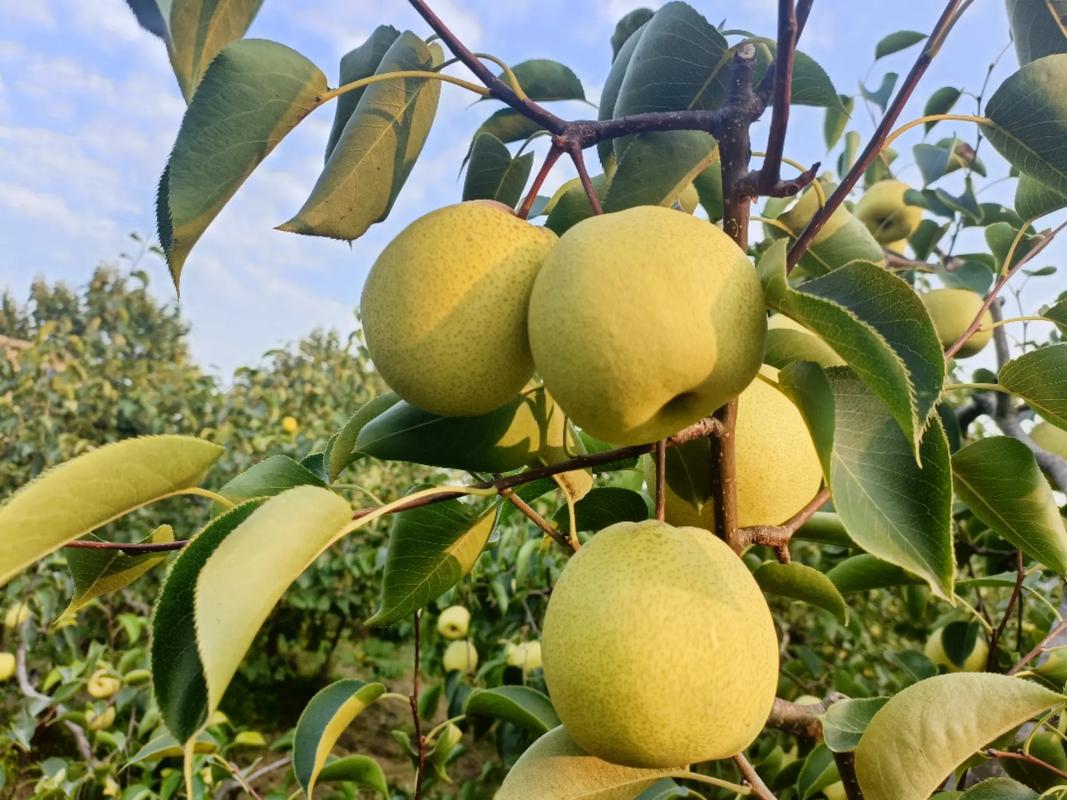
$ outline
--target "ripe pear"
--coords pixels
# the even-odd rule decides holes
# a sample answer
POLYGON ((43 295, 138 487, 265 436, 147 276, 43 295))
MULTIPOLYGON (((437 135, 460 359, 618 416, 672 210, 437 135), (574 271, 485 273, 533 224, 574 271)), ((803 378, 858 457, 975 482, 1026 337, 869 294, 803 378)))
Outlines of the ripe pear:
POLYGON ((526 311, 535 276, 557 237, 551 232, 520 219, 507 207, 495 202, 471 201, 438 209, 414 221, 387 245, 371 269, 362 293, 361 310, 368 351, 384 379, 396 393, 413 405, 433 413, 450 416, 470 416, 487 413, 511 400, 532 376, 533 366, 526 329, 526 311))
MULTIPOLYGON (((974 320, 983 303, 982 297, 976 293, 965 289, 942 288, 933 290, 922 295, 922 299, 932 319, 939 338, 944 347, 949 347, 964 333, 974 320)), ((989 327, 994 323, 988 308, 982 315, 981 326, 967 341, 955 355, 956 359, 974 356, 988 344, 993 332, 989 327)))
MULTIPOLYGON (((735 437, 736 488, 739 526, 781 525, 803 508, 818 491, 822 481, 822 470, 817 451, 801 413, 783 392, 758 378, 742 392, 739 398, 735 437)), ((714 530, 714 505, 711 499, 711 458, 709 441, 702 439, 667 450, 666 521, 671 524, 691 526, 714 530)), ((646 462, 646 477, 650 492, 654 492, 654 472, 649 458, 646 462)), ((777 370, 765 366, 760 373, 770 379, 777 379, 777 370)))
POLYGON ((918 206, 906 205, 904 198, 905 193, 910 187, 906 184, 897 180, 885 179, 873 184, 863 195, 855 206, 854 213, 867 227, 878 242, 884 244, 895 243, 910 236, 918 226, 923 216, 923 209, 918 206))
POLYGON ((0 652, 0 682, 4 682, 10 679, 15 675, 16 669, 16 659, 15 655, 9 652, 0 652))
POLYGON ((737 245, 712 223, 666 208, 645 206, 583 220, 564 234, 548 256, 534 286, 529 309, 530 342, 536 366, 551 394, 574 422, 594 437, 619 445, 651 442, 692 424, 738 394, 756 374, 763 352, 766 324, 761 286, 751 263, 737 245))
POLYGON ((446 672, 458 671, 465 672, 474 672, 479 662, 479 656, 477 650, 473 644, 467 640, 457 640, 450 643, 445 650, 443 658, 443 665, 446 672))
POLYGON ((825 342, 804 326, 783 314, 774 314, 769 319, 764 362, 774 367, 783 368, 789 363, 797 360, 810 361, 825 367, 845 365, 845 361, 825 342))
POLYGON ((904 256, 908 242, 908 238, 903 238, 897 241, 885 244, 886 249, 904 256))
POLYGON ((447 639, 453 640, 465 638, 468 633, 471 616, 469 610, 463 606, 455 605, 444 610, 439 616, 437 622, 437 630, 440 635, 447 639))
POLYGON ((988 654, 988 645, 983 635, 979 632, 974 642, 973 648, 967 655, 962 663, 955 662, 945 651, 943 637, 947 629, 953 626, 964 626, 970 623, 956 622, 935 630, 930 635, 924 648, 924 653, 936 666, 943 667, 949 672, 976 672, 985 670, 988 654))
POLYGON ((578 797, 594 800, 631 800, 662 778, 670 774, 671 770, 646 770, 610 763, 582 751, 572 740, 562 725, 540 736, 520 757, 508 773, 494 800, 572 800, 578 797))
POLYGON ((506 661, 508 665, 519 668, 525 673, 531 672, 542 667, 542 646, 540 641, 530 641, 508 646, 506 661))
POLYGON ((674 202, 684 211, 689 214, 695 213, 696 209, 699 205, 700 201, 699 194, 694 184, 690 181, 686 186, 679 194, 674 202))
POLYGON ((1067 431, 1052 425, 1044 421, 1039 421, 1031 430, 1030 437, 1039 447, 1062 458, 1067 458, 1067 431))
POLYGON ((703 529, 672 526, 650 520, 618 523, 598 532, 566 565, 551 595, 542 630, 545 680, 555 708, 569 735, 582 750, 613 763, 641 767, 680 767, 696 762, 729 757, 746 748, 763 728, 773 703, 778 680, 778 643, 770 611, 759 588, 743 561, 722 541, 703 529))
POLYGON ((87 683, 87 691, 93 698, 100 699, 106 699, 111 697, 121 688, 122 684, 121 679, 104 670, 97 670, 90 677, 87 683))

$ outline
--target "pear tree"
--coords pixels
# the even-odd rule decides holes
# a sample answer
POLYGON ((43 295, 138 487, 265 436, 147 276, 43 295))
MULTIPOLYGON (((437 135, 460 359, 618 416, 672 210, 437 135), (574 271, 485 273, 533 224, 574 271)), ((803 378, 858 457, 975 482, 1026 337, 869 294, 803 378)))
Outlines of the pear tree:
MULTIPOLYGON (((581 79, 563 63, 536 58, 514 64, 469 49, 427 0, 408 0, 422 22, 416 31, 381 25, 342 59, 335 86, 321 67, 283 43, 245 37, 260 1, 128 0, 139 21, 165 43, 187 108, 157 190, 158 238, 175 284, 198 279, 196 245, 248 176, 307 116, 332 103, 334 117, 322 173, 281 231, 353 242, 390 215, 434 125, 441 91, 463 91, 495 104, 468 146, 462 195, 413 220, 377 256, 362 293, 363 332, 376 369, 391 390, 356 408, 327 442, 282 464, 269 459, 211 489, 203 476, 225 451, 207 435, 129 438, 55 465, 0 504, 0 585, 56 551, 109 550, 167 565, 151 614, 151 689, 189 797, 206 796, 198 777, 213 756, 198 749, 257 635, 288 587, 339 542, 381 522, 390 526, 378 607, 366 627, 411 626, 414 660, 407 684, 341 679, 311 697, 292 735, 291 780, 308 797, 334 783, 421 798, 449 796, 450 767, 467 743, 495 729, 502 755, 497 797, 551 800, 707 797, 895 799, 1012 798, 1064 791, 1065 673, 1054 653, 1066 636, 1067 531, 1059 508, 1067 483, 1062 434, 1067 428, 1067 295, 1007 317, 1005 300, 1056 272, 1037 261, 1067 222, 1067 40, 1057 2, 1008 0, 998 23, 1013 37, 1018 70, 972 96, 953 86, 931 90, 921 118, 902 116, 971 1, 948 0, 930 32, 892 31, 879 41, 874 60, 915 53, 909 72, 845 96, 799 44, 834 11, 812 0, 777 0, 777 28, 768 36, 714 24, 684 0, 626 14, 611 37, 612 61, 593 119, 560 117, 553 102, 586 99, 581 79), (554 548, 567 563, 547 578, 540 639, 514 644, 494 662, 474 638, 479 621, 449 593, 500 553, 500 529, 517 521, 527 540, 490 591, 503 606, 538 549, 554 548), (862 619, 857 597, 894 592, 923 645, 887 656, 873 648, 860 675, 834 673, 833 690, 812 698, 797 670, 818 671, 817 630, 881 629, 897 620, 862 619), (339 737, 372 702, 410 709, 411 727, 393 733, 412 766, 411 783, 393 787, 368 755, 340 755, 339 737), (97 540, 133 511, 175 497, 211 505, 211 520, 193 535, 156 541, 97 540), (355 505, 337 488, 352 465, 374 459, 430 465, 432 478, 391 501, 355 505), (821 107, 832 168, 788 158, 795 105, 821 107), (1016 184, 1013 205, 979 201, 983 151, 1016 184), (439 671, 449 716, 431 727, 419 676, 439 671), (904 183, 896 149, 910 139, 921 186, 904 183), (860 102, 878 119, 866 142, 851 126, 860 102), (549 196, 545 180, 567 160, 578 175, 549 196), (437 635, 444 659, 431 665, 425 637, 437 635), (489 683, 509 666, 515 681, 489 683)), ((121 687, 107 672, 92 676, 93 697, 108 699, 121 687)), ((85 720, 91 731, 117 725, 112 715, 85 720)))

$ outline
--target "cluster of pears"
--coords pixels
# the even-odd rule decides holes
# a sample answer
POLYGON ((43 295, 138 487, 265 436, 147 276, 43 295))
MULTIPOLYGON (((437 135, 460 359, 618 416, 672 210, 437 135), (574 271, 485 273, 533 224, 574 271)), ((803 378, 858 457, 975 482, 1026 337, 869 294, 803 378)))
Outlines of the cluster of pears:
POLYGON ((439 615, 436 626, 438 634, 449 641, 443 655, 442 664, 446 672, 458 671, 468 673, 473 672, 478 668, 479 654, 474 644, 467 639, 471 618, 470 612, 465 606, 454 605, 447 608, 439 615))

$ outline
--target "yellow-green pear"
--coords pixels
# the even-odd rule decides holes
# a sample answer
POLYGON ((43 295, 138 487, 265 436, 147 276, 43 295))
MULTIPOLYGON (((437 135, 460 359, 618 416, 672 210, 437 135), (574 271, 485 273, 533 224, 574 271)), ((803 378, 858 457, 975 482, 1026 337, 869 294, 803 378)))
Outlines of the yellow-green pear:
POLYGON ((776 313, 769 318, 764 358, 764 362, 780 369, 793 361, 801 360, 814 362, 824 367, 841 366, 846 363, 829 345, 808 329, 784 314, 776 313))
POLYGON ((543 670, 553 704, 570 737, 582 750, 613 763, 641 767, 680 767, 696 762, 729 757, 745 749, 761 731, 773 704, 778 678, 778 644, 772 617, 760 589, 742 560, 722 541, 704 529, 673 526, 650 520, 618 523, 599 532, 569 560, 553 590, 542 629, 543 670))
POLYGON ((694 184, 690 181, 677 197, 675 201, 683 211, 690 214, 694 213, 700 202, 699 194, 694 184))
POLYGON ((445 638, 453 640, 465 638, 468 632, 471 616, 469 610, 463 606, 455 605, 443 610, 438 618, 436 627, 439 634, 445 638))
POLYGON ((935 666, 943 667, 949 672, 976 672, 985 670, 988 654, 988 645, 983 635, 979 631, 975 639, 973 648, 961 664, 953 661, 945 650, 943 637, 948 627, 968 625, 970 623, 956 622, 937 629, 931 633, 924 648, 924 653, 935 666))
POLYGON ((562 725, 540 736, 521 756, 508 773, 494 800, 572 800, 579 797, 585 800, 630 800, 673 771, 669 769, 652 770, 623 766, 605 761, 582 751, 570 738, 562 725))
POLYGON ((10 605, 6 611, 4 618, 4 627, 10 629, 15 629, 31 619, 32 613, 28 602, 23 601, 10 605))
POLYGON ((507 665, 519 668, 526 674, 542 667, 542 642, 534 640, 509 646, 507 652, 507 665))
POLYGON ((885 249, 889 250, 900 255, 904 255, 908 244, 908 238, 903 238, 897 241, 885 244, 885 249))
POLYGON ((469 640, 457 640, 450 643, 445 650, 443 658, 443 665, 446 672, 458 671, 465 672, 474 672, 479 662, 479 655, 474 645, 469 640))
POLYGON ((903 182, 891 179, 886 179, 877 182, 867 189, 854 208, 854 214, 865 224, 877 241, 883 244, 895 243, 910 236, 918 226, 923 216, 922 207, 905 204, 904 194, 910 187, 903 182))
POLYGON ((843 781, 838 781, 827 786, 822 790, 826 800, 848 800, 848 796, 843 785, 843 781))
MULTIPOLYGON (((781 525, 803 508, 817 493, 822 481, 822 470, 816 449, 802 415, 785 393, 758 377, 740 394, 735 434, 736 487, 739 526, 781 525)), ((669 524, 699 527, 714 531, 714 505, 711 499, 711 458, 709 441, 702 439, 667 450, 666 520, 669 524)), ((650 491, 654 493, 654 474, 649 458, 646 462, 646 478, 650 491)), ((760 375, 771 380, 777 380, 778 370, 765 366, 760 375)))
MULTIPOLYGON (((922 299, 931 317, 939 339, 944 347, 950 347, 966 331, 978 314, 984 299, 975 292, 964 289, 942 288, 930 291, 922 295, 922 299)), ((967 341, 955 355, 957 359, 975 355, 987 345, 992 335, 991 326, 994 322, 988 309, 982 314, 981 326, 967 341)))
POLYGON ((9 652, 0 652, 0 682, 4 682, 10 679, 15 675, 16 669, 16 659, 15 655, 9 652))
POLYGON ((575 423, 599 439, 621 445, 648 442, 667 436, 707 415, 739 393, 753 378, 761 362, 766 328, 762 290, 754 268, 740 248, 713 223, 668 208, 644 206, 586 219, 567 231, 550 252, 535 283, 529 310, 530 343, 536 367, 550 393, 575 423))
POLYGON ((1040 420, 1031 430, 1030 437, 1039 447, 1062 458, 1067 458, 1067 431, 1040 420))
POLYGON ((97 670, 90 677, 87 683, 87 691, 93 698, 100 699, 105 699, 109 698, 119 691, 122 685, 121 679, 104 670, 97 670))
POLYGON ((526 331, 526 311, 535 276, 557 237, 550 231, 520 219, 502 203, 471 201, 438 209, 414 221, 387 245, 371 269, 362 293, 361 312, 368 350, 383 378, 399 396, 425 411, 448 416, 471 416, 487 413, 511 400, 533 375, 533 364, 526 331))
POLYGON ((804 694, 797 697, 793 702, 798 705, 817 705, 822 702, 821 698, 808 694, 804 694))
MULTIPOLYGON (((834 186, 820 182, 822 197, 812 188, 807 189, 790 208, 778 216, 778 222, 786 226, 794 237, 799 236, 823 204, 822 200, 831 192, 834 186)), ((828 239, 849 223, 853 218, 853 214, 841 204, 830 216, 817 233, 812 244, 819 244, 828 239)), ((768 232, 776 236, 781 235, 780 229, 775 226, 768 226, 768 232)))
POLYGON ((103 711, 98 713, 93 709, 88 709, 86 713, 86 721, 90 731, 103 731, 109 729, 115 721, 116 715, 116 710, 114 705, 108 705, 103 711))

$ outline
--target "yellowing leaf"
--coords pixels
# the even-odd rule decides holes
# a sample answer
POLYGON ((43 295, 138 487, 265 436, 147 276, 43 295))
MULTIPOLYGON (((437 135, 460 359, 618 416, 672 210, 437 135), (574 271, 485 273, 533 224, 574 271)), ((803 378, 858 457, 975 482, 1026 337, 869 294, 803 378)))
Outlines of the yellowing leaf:
POLYGON ((933 677, 910 686, 892 698, 875 714, 856 748, 856 772, 866 800, 926 800, 955 767, 984 745, 1036 715, 1065 701, 1064 696, 1022 679, 991 673, 957 673, 933 677))
POLYGON ((224 46, 244 35, 262 4, 262 0, 182 0, 178 2, 171 1, 162 5, 169 8, 166 36, 171 63, 186 101, 191 99, 207 67, 224 46))
POLYGON ((0 587, 26 567, 72 540, 135 509, 194 486, 223 449, 202 439, 168 435, 130 439, 98 448, 50 470, 14 494, 0 509, 0 587))

